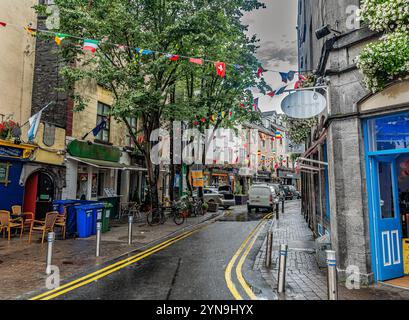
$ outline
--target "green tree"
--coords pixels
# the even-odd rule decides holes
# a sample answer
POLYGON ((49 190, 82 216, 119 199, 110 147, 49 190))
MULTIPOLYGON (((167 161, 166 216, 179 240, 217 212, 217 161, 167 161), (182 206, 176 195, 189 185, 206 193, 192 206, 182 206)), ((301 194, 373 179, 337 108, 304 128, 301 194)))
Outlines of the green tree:
MULTIPOLYGON (((254 56, 257 41, 255 37, 248 39, 244 36, 245 27, 239 22, 243 12, 259 8, 264 5, 255 0, 146 0, 54 0, 60 11, 60 29, 52 31, 76 36, 80 39, 70 37, 64 40, 61 53, 68 63, 61 71, 66 81, 64 88, 72 92, 79 81, 92 80, 112 91, 115 101, 112 107, 112 117, 125 123, 138 149, 145 157, 152 203, 155 208, 159 204, 157 187, 159 168, 154 166, 150 160, 152 145, 149 141, 152 131, 160 127, 161 122, 172 120, 193 119, 192 115, 209 118, 212 113, 233 111, 238 119, 248 117, 248 110, 239 107, 241 101, 252 103, 251 93, 243 88, 257 85, 255 74, 257 62, 254 56), (203 66, 197 66, 182 58, 177 61, 171 61, 164 53, 168 52, 184 57, 205 57, 211 60, 225 61, 244 66, 242 70, 236 70, 232 64, 228 66, 226 79, 217 77, 215 66, 208 62, 203 66), (101 41, 95 55, 83 54, 81 48, 81 38, 97 39, 101 41), (144 140, 143 144, 138 144, 137 139, 127 120, 130 116, 141 119, 144 140), (155 52, 137 52, 134 48, 155 50, 155 52), (125 47, 115 46, 123 43, 125 47)), ((83 109, 86 103, 86 97, 73 94, 77 110, 83 109)), ((233 125, 232 119, 225 117, 226 125, 233 125)), ((264 87, 265 83, 261 80, 259 86, 264 87)))

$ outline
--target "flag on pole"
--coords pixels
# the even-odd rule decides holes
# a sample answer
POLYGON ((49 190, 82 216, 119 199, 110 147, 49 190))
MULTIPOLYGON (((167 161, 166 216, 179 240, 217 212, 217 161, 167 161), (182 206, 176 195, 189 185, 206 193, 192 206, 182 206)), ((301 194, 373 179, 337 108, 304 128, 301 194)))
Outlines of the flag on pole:
POLYGON ((167 57, 172 61, 177 61, 179 59, 179 55, 167 54, 167 57))
POLYGON ((280 72, 279 73, 281 77, 282 82, 287 83, 289 79, 288 77, 288 73, 280 72))
POLYGON ((217 73, 217 75, 223 78, 225 77, 225 72, 226 66, 224 62, 216 62, 215 65, 217 73))
POLYGON ((0 21, 0 26, 2 27, 6 27, 7 25, 7 23, 3 22, 0 21))
POLYGON ((272 92, 267 93, 268 96, 273 97, 275 96, 276 92, 274 91, 270 91, 272 92))
POLYGON ((99 41, 95 40, 85 39, 84 42, 83 47, 83 51, 90 51, 94 54, 99 45, 99 41))
POLYGON ((107 127, 107 122, 105 118, 102 118, 102 119, 98 125, 92 130, 92 132, 94 136, 95 137, 99 134, 101 130, 102 130, 107 127))
POLYGON ((55 36, 55 41, 58 46, 60 46, 62 42, 67 36, 66 34, 56 33, 55 36))
POLYGON ((51 102, 48 104, 37 113, 32 116, 29 120, 30 127, 28 133, 28 141, 32 141, 35 139, 38 129, 43 111, 47 109, 50 105, 54 103, 55 102, 51 102))
POLYGON ((201 65, 203 64, 203 60, 199 58, 191 58, 188 60, 192 63, 198 64, 201 65))
POLYGON ((263 74, 264 70, 262 67, 259 67, 257 72, 257 76, 259 79, 262 74, 263 74))

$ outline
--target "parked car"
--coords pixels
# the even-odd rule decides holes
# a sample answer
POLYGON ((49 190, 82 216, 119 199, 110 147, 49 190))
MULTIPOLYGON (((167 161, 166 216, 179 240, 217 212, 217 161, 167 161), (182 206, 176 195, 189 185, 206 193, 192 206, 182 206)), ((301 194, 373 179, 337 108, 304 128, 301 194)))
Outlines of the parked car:
POLYGON ((269 184, 269 185, 274 187, 276 192, 279 196, 279 200, 280 202, 285 200, 285 195, 284 186, 280 184, 269 184))
MULTIPOLYGON (((220 205, 222 205, 223 200, 224 196, 218 192, 217 188, 203 188, 203 194, 204 202, 207 203, 211 202, 216 203, 220 205)), ((196 190, 194 191, 193 192, 193 197, 198 197, 198 191, 196 190)))
POLYGON ((301 199, 301 192, 297 190, 294 186, 290 186, 291 190, 292 188, 293 195, 293 199, 301 199))
POLYGON ((285 200, 292 200, 294 196, 293 190, 292 190, 291 186, 287 185, 285 185, 283 186, 285 195, 285 200))
POLYGON ((219 186, 218 188, 218 192, 222 195, 223 195, 222 203, 222 207, 225 209, 227 209, 231 207, 231 206, 235 206, 235 198, 231 187, 229 186, 219 186))
POLYGON ((273 211, 277 203, 279 203, 279 194, 276 193, 276 189, 274 186, 270 186, 266 184, 267 185, 254 185, 250 187, 249 194, 249 199, 247 203, 248 212, 251 213, 254 208, 257 211, 262 209, 273 211))

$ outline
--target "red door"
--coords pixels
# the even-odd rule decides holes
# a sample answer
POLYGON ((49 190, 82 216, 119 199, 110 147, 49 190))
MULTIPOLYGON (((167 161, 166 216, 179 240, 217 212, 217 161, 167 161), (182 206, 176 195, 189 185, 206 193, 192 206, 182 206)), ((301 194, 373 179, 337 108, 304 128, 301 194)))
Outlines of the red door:
POLYGON ((27 180, 25 186, 24 198, 23 207, 23 212, 31 212, 35 214, 36 210, 37 193, 38 185, 38 173, 33 173, 27 180))

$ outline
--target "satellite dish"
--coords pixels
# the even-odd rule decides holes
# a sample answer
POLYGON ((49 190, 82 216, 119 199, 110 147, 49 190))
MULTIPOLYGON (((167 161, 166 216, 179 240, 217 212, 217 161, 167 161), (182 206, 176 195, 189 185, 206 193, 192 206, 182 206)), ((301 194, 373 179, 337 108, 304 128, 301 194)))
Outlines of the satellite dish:
POLYGON ((289 95, 282 101, 281 106, 282 111, 288 116, 292 118, 302 119, 306 119, 311 118, 318 115, 325 110, 327 104, 326 99, 323 95, 317 92, 313 91, 298 91, 289 95))

